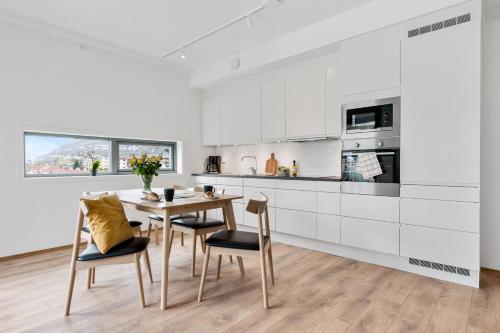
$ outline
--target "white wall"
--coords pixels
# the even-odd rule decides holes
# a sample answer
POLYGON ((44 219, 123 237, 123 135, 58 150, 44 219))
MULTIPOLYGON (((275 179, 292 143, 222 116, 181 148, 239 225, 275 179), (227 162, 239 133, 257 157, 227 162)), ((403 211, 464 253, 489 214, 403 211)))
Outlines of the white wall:
POLYGON ((164 67, 96 48, 88 47, 82 50, 79 43, 25 27, 0 21, 0 182, 1 186, 0 197, 1 212, 0 225, 0 257, 72 243, 76 219, 78 198, 84 189, 96 190, 138 188, 141 184, 137 176, 74 177, 50 179, 23 179, 23 130, 33 130, 118 137, 182 141, 183 154, 182 158, 183 174, 162 176, 154 181, 153 186, 163 186, 174 183, 187 183, 191 172, 201 171, 205 152, 201 145, 199 99, 198 93, 189 89, 187 75, 164 67))
POLYGON ((275 143, 252 145, 220 147, 216 148, 216 154, 222 156, 222 173, 251 174, 250 167, 254 167, 255 163, 254 159, 246 159, 242 163, 240 158, 246 155, 256 156, 257 160, 257 174, 264 174, 266 161, 270 158, 270 154, 274 153, 279 166, 281 165, 291 167, 293 160, 297 161, 299 176, 341 176, 341 158, 342 142, 339 140, 328 140, 324 141, 299 143, 275 143))
POLYGON ((500 166, 499 130, 500 116, 500 0, 489 0, 484 2, 485 24, 483 28, 483 87, 481 137, 481 266, 500 270, 500 178, 499 174, 500 166))

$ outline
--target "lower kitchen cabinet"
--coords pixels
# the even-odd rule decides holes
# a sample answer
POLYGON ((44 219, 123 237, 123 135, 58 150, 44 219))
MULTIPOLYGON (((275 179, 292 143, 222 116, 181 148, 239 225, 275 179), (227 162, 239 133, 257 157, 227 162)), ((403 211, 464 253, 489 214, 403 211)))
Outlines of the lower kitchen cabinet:
POLYGON ((341 206, 342 216, 354 217, 356 218, 377 220, 391 222, 399 222, 399 204, 400 198, 398 197, 375 196, 371 195, 342 194, 341 201, 341 206))
POLYGON ((335 215, 340 215, 341 209, 340 205, 341 199, 341 193, 335 193, 317 192, 317 212, 326 214, 335 215))
POLYGON ((476 270, 480 270, 479 255, 479 234, 474 233, 446 230, 434 228, 406 225, 402 224, 400 229, 401 245, 401 256, 406 257, 419 259, 433 262, 443 264, 476 270))
MULTIPOLYGON (((251 227, 258 228, 258 215, 256 215, 252 213, 250 213, 245 210, 244 213, 244 224, 247 226, 251 227)), ((268 207, 269 224, 271 232, 272 231, 276 231, 276 209, 271 207, 268 207)), ((265 227, 265 223, 264 214, 263 216, 262 225, 264 229, 265 227)))
POLYGON ((283 209, 276 209, 276 231, 303 237, 315 239, 316 237, 316 213, 293 210, 283 209))
POLYGON ((276 190, 276 207, 281 208, 294 210, 298 210, 312 212, 316 212, 317 201, 316 197, 317 193, 312 191, 286 190, 276 190))
POLYGON ((334 243, 341 243, 341 217, 336 215, 318 214, 317 217, 317 239, 323 241, 334 243))
MULTIPOLYGON (((239 203, 233 201, 233 208, 235 219, 237 224, 241 224, 242 225, 244 224, 245 210, 246 205, 239 203)), ((223 216, 222 209, 217 209, 216 212, 217 210, 216 218, 220 220, 223 220, 223 216)), ((208 215, 208 210, 207 212, 207 217, 208 215)))
POLYGON ((267 196, 268 200, 268 206, 273 207, 275 207, 275 191, 274 189, 266 188, 244 187, 244 203, 248 203, 249 199, 255 199, 255 200, 259 199, 260 193, 262 193, 267 196))
POLYGON ((397 223, 383 222, 379 221, 342 217, 341 224, 341 244, 354 247, 380 252, 388 253, 398 255, 399 253, 399 224, 397 223))

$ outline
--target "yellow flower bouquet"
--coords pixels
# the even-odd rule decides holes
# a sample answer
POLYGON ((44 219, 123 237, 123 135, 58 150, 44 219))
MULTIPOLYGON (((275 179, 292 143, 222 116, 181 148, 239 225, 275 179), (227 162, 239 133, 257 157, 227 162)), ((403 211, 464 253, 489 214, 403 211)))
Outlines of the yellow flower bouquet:
POLYGON ((164 159, 162 155, 153 155, 149 156, 146 154, 144 154, 138 157, 137 158, 134 154, 128 161, 133 173, 141 177, 144 185, 143 193, 148 193, 152 192, 151 188, 151 184, 154 176, 158 176, 158 170, 161 168, 163 159, 164 159))

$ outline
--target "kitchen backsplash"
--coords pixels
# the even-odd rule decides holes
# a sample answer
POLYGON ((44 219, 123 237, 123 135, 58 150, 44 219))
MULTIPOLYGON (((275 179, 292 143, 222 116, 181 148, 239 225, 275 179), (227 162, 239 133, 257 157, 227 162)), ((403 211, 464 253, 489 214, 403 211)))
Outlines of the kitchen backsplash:
POLYGON ((248 169, 256 164, 253 159, 246 159, 242 162, 241 157, 248 155, 256 156, 257 160, 257 173, 262 175, 265 171, 265 165, 271 154, 274 153, 279 166, 286 166, 290 167, 295 159, 298 165, 299 175, 306 176, 341 176, 341 160, 342 140, 323 140, 325 141, 275 143, 251 145, 218 147, 214 153, 222 157, 221 173, 229 173, 248 174, 252 172, 248 169))

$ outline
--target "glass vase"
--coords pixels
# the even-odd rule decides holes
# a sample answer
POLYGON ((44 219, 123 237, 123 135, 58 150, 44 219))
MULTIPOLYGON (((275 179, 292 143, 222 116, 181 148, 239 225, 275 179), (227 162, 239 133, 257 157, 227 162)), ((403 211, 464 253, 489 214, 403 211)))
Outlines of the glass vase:
POLYGON ((153 175, 142 175, 143 189, 143 193, 150 193, 152 192, 151 185, 153 179, 153 175))

